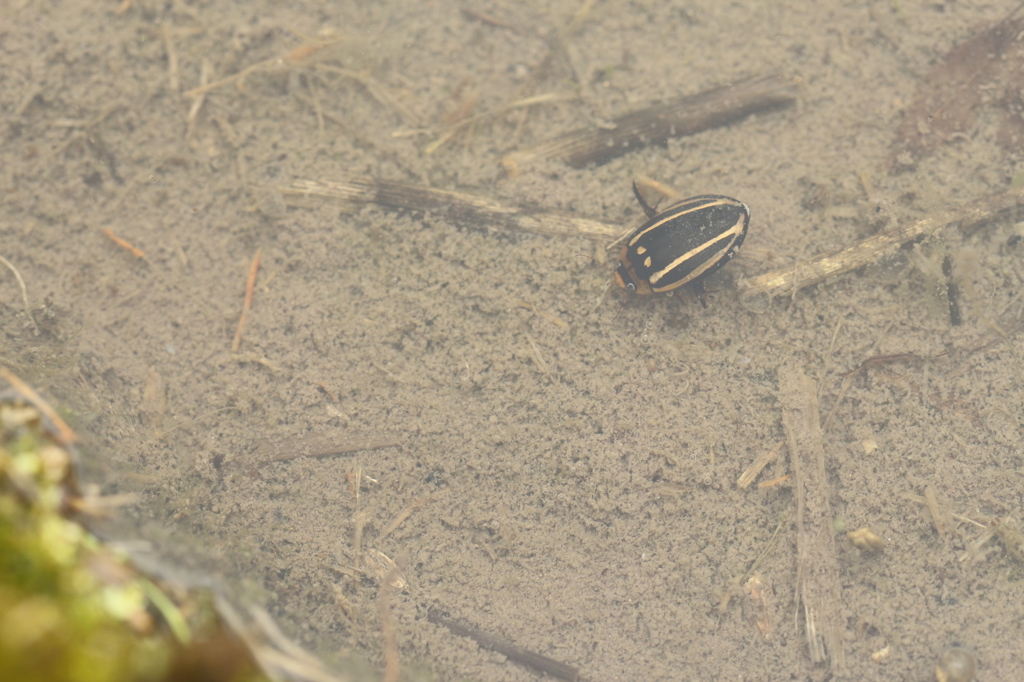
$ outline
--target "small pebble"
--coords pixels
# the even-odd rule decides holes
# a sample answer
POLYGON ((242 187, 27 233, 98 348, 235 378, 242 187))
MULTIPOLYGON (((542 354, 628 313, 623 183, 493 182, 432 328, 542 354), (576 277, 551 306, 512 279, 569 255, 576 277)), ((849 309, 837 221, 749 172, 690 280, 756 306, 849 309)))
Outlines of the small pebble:
POLYGON ((864 527, 847 533, 847 537, 858 549, 870 552, 876 552, 880 550, 884 547, 884 542, 882 538, 875 533, 870 528, 864 527))
POLYGON ((935 675, 938 682, 972 682, 975 672, 975 658, 968 650, 954 646, 943 653, 935 670, 935 675))

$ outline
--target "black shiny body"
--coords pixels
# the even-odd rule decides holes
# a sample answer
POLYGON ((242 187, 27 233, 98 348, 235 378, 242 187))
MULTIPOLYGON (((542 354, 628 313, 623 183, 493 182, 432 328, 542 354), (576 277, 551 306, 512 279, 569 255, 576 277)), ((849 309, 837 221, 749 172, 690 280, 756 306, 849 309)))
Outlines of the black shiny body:
POLYGON ((681 200, 660 211, 653 209, 645 202, 634 184, 634 190, 649 219, 629 237, 621 253, 621 261, 615 271, 616 281, 623 287, 642 295, 670 291, 687 284, 693 284, 703 303, 703 280, 731 259, 743 242, 749 224, 750 212, 746 204, 729 197, 718 195, 703 195, 681 200))

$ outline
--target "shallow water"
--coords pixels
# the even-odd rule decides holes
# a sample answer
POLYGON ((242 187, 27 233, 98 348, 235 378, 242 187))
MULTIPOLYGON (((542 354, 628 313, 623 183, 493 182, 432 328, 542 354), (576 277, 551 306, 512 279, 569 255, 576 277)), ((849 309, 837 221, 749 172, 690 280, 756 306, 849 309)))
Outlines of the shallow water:
POLYGON ((942 650, 957 642, 977 653, 979 681, 1022 678, 1020 565, 996 541, 961 559, 981 530, 955 518, 941 537, 924 507, 903 497, 932 487, 944 509, 973 519, 1022 517, 1021 379, 1013 325, 1024 268, 1013 217, 965 234, 954 229, 898 257, 775 301, 760 315, 741 305, 734 282, 843 246, 929 212, 1005 189, 1018 172, 1016 150, 1000 145, 997 109, 983 109, 973 130, 894 173, 888 170, 897 128, 928 68, 955 44, 1008 11, 982 2, 718 4, 711 3, 598 3, 560 48, 551 47, 578 7, 572 3, 485 5, 476 16, 451 3, 216 3, 208 7, 135 2, 123 13, 79 3, 8 3, 3 28, 0 251, 23 275, 33 319, 28 319, 13 277, 0 290, 4 363, 66 405, 87 441, 89 475, 107 491, 141 494, 109 532, 148 542, 165 571, 210 580, 266 605, 292 635, 330 660, 380 659, 379 587, 365 553, 382 553, 400 564, 409 586, 391 593, 403 662, 446 679, 526 680, 537 674, 426 620, 431 607, 574 667, 587 679, 825 679, 829 665, 811 663, 793 593, 797 581, 795 489, 787 485, 739 490, 735 481, 756 456, 778 447, 759 482, 793 473, 784 440, 779 370, 789 366, 817 380, 833 525, 871 528, 886 542, 882 553, 864 554, 837 532, 832 543, 841 595, 834 607, 851 679, 929 679, 942 650), (707 310, 686 294, 632 300, 608 290, 611 265, 597 263, 592 242, 453 225, 443 217, 309 201, 289 206, 273 188, 354 173, 447 189, 634 226, 642 217, 629 188, 634 176, 649 176, 686 194, 721 193, 744 200, 754 213, 742 253, 713 280, 707 310), (508 179, 498 163, 504 153, 673 97, 776 71, 802 80, 799 104, 581 169, 541 161, 508 179), (427 155, 443 121, 549 91, 579 97, 490 118, 427 155), (954 257, 964 324, 952 327, 942 284, 928 267, 948 252, 954 257), (251 259, 263 254, 241 347, 231 351, 251 259), (756 567, 766 611, 740 588, 724 602, 778 529, 777 541, 756 567), (205 61, 209 82, 260 67, 207 93, 194 118, 186 91, 200 84, 205 61), (146 254, 139 259, 100 232, 104 227, 146 254), (847 376, 870 357, 906 355, 847 376), (364 440, 398 444, 345 453, 364 440), (304 36, 332 44, 300 53, 304 36), (359 73, 362 82, 317 64, 359 73))

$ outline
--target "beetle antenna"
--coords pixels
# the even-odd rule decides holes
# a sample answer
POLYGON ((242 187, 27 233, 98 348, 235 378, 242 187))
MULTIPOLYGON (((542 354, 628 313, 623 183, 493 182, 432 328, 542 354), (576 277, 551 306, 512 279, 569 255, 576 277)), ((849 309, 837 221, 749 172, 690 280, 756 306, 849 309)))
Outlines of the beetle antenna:
POLYGON ((652 218, 658 213, 656 209, 651 207, 641 194, 635 179, 632 184, 633 191, 635 196, 645 213, 648 219, 652 218))
POLYGON ((701 304, 704 309, 708 308, 707 299, 707 292, 704 280, 702 280, 694 284, 696 291, 697 297, 701 304))

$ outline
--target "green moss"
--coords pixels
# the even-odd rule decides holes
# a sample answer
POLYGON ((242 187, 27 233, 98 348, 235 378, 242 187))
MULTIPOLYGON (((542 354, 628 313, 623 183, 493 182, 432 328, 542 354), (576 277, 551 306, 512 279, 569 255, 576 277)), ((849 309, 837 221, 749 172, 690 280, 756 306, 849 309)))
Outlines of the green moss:
MULTIPOLYGON (((165 677, 175 650, 175 641, 154 625, 148 609, 159 589, 147 580, 138 576, 124 560, 108 551, 76 521, 64 515, 64 506, 72 490, 69 453, 49 438, 38 415, 30 406, 0 404, 0 679, 27 682, 105 682, 161 680, 165 677)), ((166 597, 160 612, 178 611, 166 597)), ((188 632, 179 617, 175 630, 188 632)))

